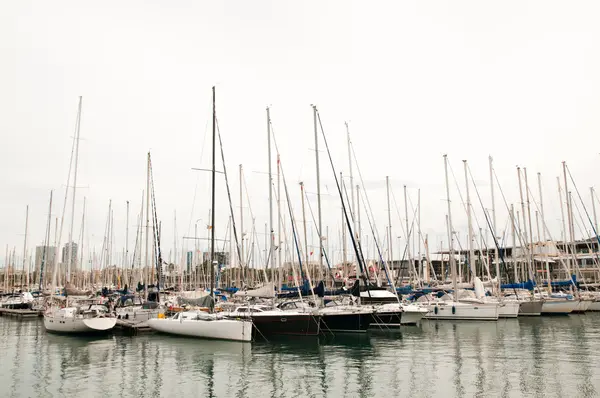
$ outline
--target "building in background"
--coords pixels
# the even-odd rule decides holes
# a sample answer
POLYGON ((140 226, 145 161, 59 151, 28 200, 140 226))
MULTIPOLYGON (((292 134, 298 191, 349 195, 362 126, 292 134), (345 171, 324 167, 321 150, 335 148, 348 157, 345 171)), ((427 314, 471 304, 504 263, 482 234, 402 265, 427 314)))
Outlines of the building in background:
POLYGON ((45 273, 52 270, 53 265, 56 258, 56 247, 50 246, 37 246, 35 253, 35 273, 36 279, 39 274, 41 267, 43 260, 44 262, 44 269, 45 273))
POLYGON ((78 246, 76 242, 66 243, 62 250, 62 269, 66 269, 68 263, 69 251, 69 247, 73 248, 72 249, 71 254, 70 268, 72 272, 78 270, 77 264, 77 260, 78 246))

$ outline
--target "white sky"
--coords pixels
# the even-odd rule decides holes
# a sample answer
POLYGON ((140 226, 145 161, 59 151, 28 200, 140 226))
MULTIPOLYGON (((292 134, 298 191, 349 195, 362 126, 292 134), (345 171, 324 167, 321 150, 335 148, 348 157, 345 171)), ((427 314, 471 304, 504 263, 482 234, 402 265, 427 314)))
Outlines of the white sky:
MULTIPOLYGON (((268 211, 267 176, 255 172, 266 172, 266 105, 271 105, 272 118, 297 218, 301 218, 298 181, 304 181, 309 192, 316 192, 311 104, 318 104, 338 172, 348 173, 344 121, 349 120, 353 142, 381 235, 386 230, 385 175, 389 175, 403 217, 403 184, 407 184, 415 206, 418 187, 422 193, 422 230, 430 235, 432 250, 439 249, 439 240, 446 240, 443 159, 446 152, 463 190, 462 159, 468 159, 486 206, 490 208, 487 157, 491 154, 508 201, 518 203, 516 164, 527 167, 531 188, 537 195, 536 172, 542 172, 547 220, 558 239, 560 213, 556 183, 563 160, 567 161, 588 207, 590 202, 589 187, 597 184, 596 168, 600 165, 596 135, 599 127, 600 5, 594 1, 417 2, 285 1, 103 1, 0 1, 0 195, 0 264, 4 263, 5 246, 22 253, 26 204, 30 206, 30 248, 43 242, 50 189, 55 189, 54 215, 60 216, 79 94, 83 96, 83 109, 75 234, 80 230, 83 196, 87 196, 86 244, 100 249, 110 198, 114 205, 116 249, 125 247, 125 201, 131 201, 130 248, 145 181, 145 155, 152 151, 159 217, 162 221, 165 258, 173 246, 173 213, 177 211, 179 237, 192 234, 195 220, 205 223, 210 203, 209 174, 191 171, 191 167, 210 167, 210 87, 217 86, 217 109, 236 209, 239 205, 237 166, 243 163, 258 231, 263 233, 268 211)), ((321 158, 324 199, 324 225, 329 225, 331 247, 338 245, 340 210, 325 152, 321 158)), ((228 215, 225 192, 220 178, 216 233, 222 237, 228 215)), ((453 227, 466 234, 466 217, 453 184, 453 227)), ((499 230, 507 223, 501 195, 497 195, 499 230)), ((403 235, 395 208, 392 212, 395 236, 403 235)), ((482 228, 485 223, 472 187, 471 196, 482 228)), ((69 224, 68 216, 62 239, 65 243, 69 224)))

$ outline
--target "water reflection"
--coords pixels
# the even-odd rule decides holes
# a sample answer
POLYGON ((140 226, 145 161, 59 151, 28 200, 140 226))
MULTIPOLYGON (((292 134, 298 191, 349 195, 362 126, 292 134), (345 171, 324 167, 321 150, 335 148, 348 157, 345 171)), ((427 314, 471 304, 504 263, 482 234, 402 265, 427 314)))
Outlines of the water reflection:
POLYGON ((47 334, 39 320, 28 321, 0 318, 0 383, 2 396, 20 397, 43 396, 135 396, 278 397, 471 396, 559 396, 563 395, 594 396, 600 391, 600 372, 596 366, 596 354, 600 349, 600 314, 553 318, 539 317, 493 322, 455 322, 431 321, 395 332, 381 332, 362 335, 339 335, 320 338, 249 343, 207 341, 158 335, 81 338, 47 334))

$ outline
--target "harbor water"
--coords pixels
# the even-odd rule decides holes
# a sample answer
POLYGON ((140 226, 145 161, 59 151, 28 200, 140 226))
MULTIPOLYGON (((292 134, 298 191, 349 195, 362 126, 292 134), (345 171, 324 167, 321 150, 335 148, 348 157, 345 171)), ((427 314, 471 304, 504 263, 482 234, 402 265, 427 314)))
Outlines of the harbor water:
POLYGON ((361 336, 341 335, 327 338, 244 343, 199 340, 154 334, 127 336, 117 334, 100 337, 78 337, 47 334, 40 319, 22 320, 0 317, 0 397, 325 397, 589 397, 600 396, 600 313, 559 317, 535 317, 483 322, 424 321, 420 326, 404 328, 396 332, 378 331, 361 336))

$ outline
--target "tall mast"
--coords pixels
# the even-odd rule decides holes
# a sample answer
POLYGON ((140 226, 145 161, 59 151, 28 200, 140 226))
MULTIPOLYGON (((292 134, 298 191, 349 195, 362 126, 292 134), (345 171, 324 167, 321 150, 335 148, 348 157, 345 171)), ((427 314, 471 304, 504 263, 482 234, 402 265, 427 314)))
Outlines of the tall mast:
MULTIPOLYGON (((50 244, 51 217, 52 205, 53 192, 51 189, 50 196, 48 215, 45 240, 40 267, 39 274, 39 284, 38 288, 41 292, 43 284, 44 268, 46 264, 47 258, 47 254, 48 248, 50 244)), ((56 252, 55 255, 56 257, 56 252)))
POLYGON ((266 257, 269 261, 271 269, 274 269, 274 264, 273 260, 274 252, 274 239, 275 241, 273 222, 273 191, 272 166, 271 143, 271 130, 270 111, 269 107, 266 108, 267 116, 268 154, 268 162, 269 204, 269 229, 270 233, 269 238, 270 241, 269 246, 266 247, 267 253, 267 257, 266 257))
MULTIPOLYGON (((517 167, 519 187, 520 196, 522 211, 522 216, 523 226, 522 230, 524 237, 524 242, 523 249, 529 241, 527 229, 527 223, 525 217, 526 211, 525 204, 523 196, 520 167, 517 167)), ((532 269, 531 258, 531 253, 527 253, 528 276, 531 269, 532 269)))
POLYGON ((516 226, 514 206, 515 205, 511 204, 510 215, 511 219, 512 231, 512 253, 511 255, 513 260, 513 264, 514 278, 515 282, 519 281, 518 274, 517 258, 516 243, 516 226))
POLYGON ((474 261, 473 236, 472 222, 471 209, 470 196, 468 176, 467 165, 467 161, 463 160, 464 169, 466 186, 466 200, 468 227, 468 238, 469 262, 469 266, 473 275, 477 274, 475 265, 474 261))
POLYGON ((130 205, 129 201, 126 201, 126 234, 125 241, 126 239, 125 246, 125 257, 123 262, 123 266, 126 271, 128 267, 128 255, 129 257, 128 251, 129 221, 129 211, 130 205))
POLYGON ((302 214, 303 226, 304 240, 305 262, 307 276, 310 280, 309 252, 307 240, 307 230, 306 226, 305 207, 305 202, 304 183, 300 182, 301 193, 302 197, 302 214))
POLYGON ((277 246, 278 276, 278 290, 281 290, 282 280, 282 249, 281 251, 282 240, 281 236, 282 230, 281 199, 280 168, 280 156, 281 155, 277 154, 277 196, 278 228, 277 238, 278 240, 277 246))
MULTIPOLYGON (((411 234, 409 229, 408 212, 408 204, 407 187, 405 184, 403 187, 404 192, 405 214, 406 234, 407 232, 406 241, 407 255, 410 265, 411 263, 410 272, 415 270, 414 266, 414 262, 412 258, 412 254, 410 250, 410 240, 411 234)), ((392 241, 393 237, 391 231, 391 223, 390 225, 390 238, 392 241)), ((414 275, 416 281, 418 279, 418 275, 414 275)), ((388 213, 389 211, 391 209, 388 209, 388 213)), ((415 272, 412 273, 415 274, 415 272)))
POLYGON ((79 249, 80 251, 80 263, 79 270, 81 271, 82 279, 82 288, 84 282, 85 276, 83 267, 84 261, 84 252, 85 222, 86 202, 86 198, 84 195, 83 208, 82 217, 81 236, 81 240, 79 249))
MULTIPOLYGON (((575 250, 575 243, 573 223, 572 203, 570 198, 572 193, 568 189, 567 177, 566 170, 566 162, 562 161, 563 166, 564 182, 565 189, 567 212, 567 216, 569 235, 569 241, 568 246, 570 246, 570 251, 573 258, 573 271, 577 273, 578 267, 576 255, 575 250)), ((571 280, 571 274, 567 277, 571 280)))
MULTIPOLYGON (((546 242, 546 232, 545 227, 542 227, 542 239, 544 250, 545 268, 547 276, 548 288, 551 292, 551 278, 549 266, 549 261, 548 257, 549 253, 549 247, 546 242)), ((538 173, 538 186, 540 201, 540 215, 542 222, 542 226, 546 225, 545 224, 544 212, 543 201, 542 188, 541 179, 541 173, 538 173)))
MULTIPOLYGON (((386 176, 386 184, 388 215, 388 236, 389 258, 390 268, 393 269, 393 239, 391 223, 391 214, 390 195, 389 180, 389 176, 386 176)), ((398 273, 400 273, 401 264, 399 264, 398 273)))
POLYGON ((150 216, 150 152, 148 152, 147 157, 147 175, 146 198, 146 223, 145 246, 145 252, 144 275, 143 281, 144 285, 145 299, 147 299, 148 295, 148 288, 147 290, 149 275, 149 269, 150 265, 149 260, 150 255, 149 250, 150 220, 149 218, 150 216))
MULTIPOLYGON (((493 160, 492 156, 489 156, 489 163, 490 185, 491 192, 492 214, 492 230, 494 240, 496 240, 498 235, 497 232, 497 223, 495 205, 494 185, 493 172, 493 160)), ((496 277, 498 281, 498 293, 502 292, 501 291, 501 281, 499 261, 499 247, 496 247, 494 251, 494 256, 496 277)))
POLYGON ((215 270, 215 249, 214 245, 215 241, 215 212, 216 174, 215 164, 216 154, 216 116, 215 93, 215 88, 213 85, 212 90, 213 96, 212 101, 213 105, 212 132, 212 200, 211 207, 212 211, 211 224, 211 265, 210 288, 210 296, 213 297, 215 270))
MULTIPOLYGON (((361 237, 361 221, 360 200, 360 187, 357 183, 356 188, 356 215, 358 223, 358 227, 356 232, 357 238, 357 239, 360 243, 361 237)), ((368 254, 367 252, 367 256, 368 258, 368 254)))
MULTIPOLYGON (((532 223, 530 205, 530 199, 527 174, 526 168, 523 168, 525 184, 526 192, 527 210, 529 226, 529 234, 530 238, 529 242, 529 246, 531 261, 532 265, 529 272, 534 271, 535 265, 534 261, 533 240, 532 223)), ((527 228, 527 225, 524 225, 524 228, 527 228)), ((534 278, 536 275, 534 272, 534 278)))
MULTIPOLYGON (((355 213, 355 205, 353 177, 352 166, 351 147, 351 143, 349 131, 349 127, 346 121, 345 124, 347 135, 348 158, 349 162, 349 173, 351 192, 351 210, 350 212, 352 216, 353 226, 354 231, 356 231, 356 220, 354 215, 355 213)), ((357 264, 357 270, 360 268, 357 264)), ((357 263, 359 261, 357 258, 357 263)))
POLYGON ((26 284, 25 288, 29 291, 29 271, 27 267, 26 268, 27 262, 27 248, 28 226, 28 211, 29 207, 27 204, 26 209, 26 213, 25 234, 24 240, 23 259, 23 269, 22 276, 25 272, 26 276, 26 284))
POLYGON ((451 205, 448 178, 447 160, 447 156, 445 153, 444 157, 444 166, 445 174, 446 190, 447 200, 448 216, 447 214, 448 222, 448 227, 449 249, 449 261, 451 269, 452 280, 454 293, 453 298, 456 303, 457 299, 457 289, 456 268, 454 258, 454 254, 452 240, 452 232, 451 209, 451 205))
MULTIPOLYGON (((347 261, 347 244, 346 233, 344 207, 343 209, 343 205, 341 209, 342 213, 342 247, 343 263, 344 269, 345 269, 347 261)), ((341 189, 343 189, 343 179, 342 172, 340 172, 340 182, 342 185, 341 189)), ((357 264, 357 277, 360 272, 360 268, 357 264)))
POLYGON ((425 269, 423 269, 422 262, 421 243, 422 239, 421 226, 421 212, 420 187, 417 192, 417 226, 418 232, 417 236, 418 244, 418 256, 417 260, 419 277, 421 281, 425 280, 425 269))
MULTIPOLYGON (((568 245, 568 239, 566 235, 567 231, 565 218, 564 211, 564 204, 562 196, 562 190, 559 176, 557 178, 559 200, 561 211, 562 228, 563 244, 566 255, 566 266, 569 273, 570 273, 570 257, 568 254, 569 250, 568 245)), ((567 275, 567 279, 571 277, 570 275, 567 275)))
POLYGON ((78 156, 80 133, 81 116, 82 102, 82 96, 79 97, 79 101, 77 121, 75 152, 74 176, 73 183, 72 200, 71 217, 71 222, 69 236, 67 253, 68 257, 67 259, 66 282, 69 283, 70 281, 70 274, 72 251, 73 247, 72 243, 72 239, 74 223, 75 206, 76 190, 77 181, 78 163, 78 156))
MULTIPOLYGON (((245 273, 244 262, 245 264, 244 243, 244 228, 243 205, 243 168, 241 163, 239 166, 239 174, 240 196, 240 219, 241 241, 241 247, 240 251, 241 255, 241 261, 239 273, 245 273)), ((241 280, 239 285, 237 285, 241 287, 241 280)))
POLYGON ((315 136, 315 156, 316 162, 317 192, 318 214, 318 222, 319 256, 319 272, 322 272, 323 266, 323 243, 322 220, 321 195, 320 180, 319 152, 318 140, 317 117, 317 107, 313 105, 314 132, 315 136))

